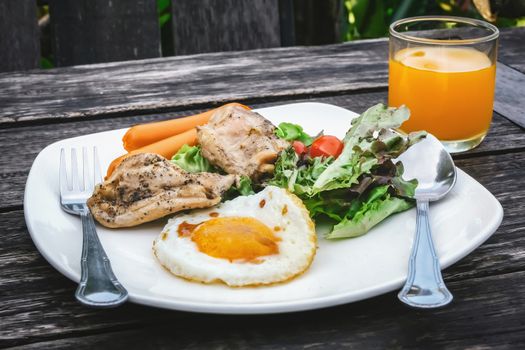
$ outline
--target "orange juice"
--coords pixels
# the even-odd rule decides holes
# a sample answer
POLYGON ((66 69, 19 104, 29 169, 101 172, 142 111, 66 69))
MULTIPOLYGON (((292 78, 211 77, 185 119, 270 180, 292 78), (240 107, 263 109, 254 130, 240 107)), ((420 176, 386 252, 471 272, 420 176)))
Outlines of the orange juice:
POLYGON ((442 141, 460 141, 477 139, 481 140, 487 132, 491 121, 494 95, 495 79, 495 66, 487 55, 473 48, 461 47, 413 47, 397 51, 389 60, 389 105, 397 107, 403 104, 410 108, 411 114, 410 119, 401 126, 401 130, 405 132, 420 130, 425 130, 433 134, 442 141))

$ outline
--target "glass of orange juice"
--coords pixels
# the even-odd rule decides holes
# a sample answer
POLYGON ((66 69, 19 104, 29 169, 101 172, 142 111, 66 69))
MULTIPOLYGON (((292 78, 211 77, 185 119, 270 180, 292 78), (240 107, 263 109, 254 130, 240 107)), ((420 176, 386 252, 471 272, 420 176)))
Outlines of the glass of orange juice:
POLYGON ((404 19, 394 22, 390 27, 389 72, 389 105, 395 107, 406 105, 411 111, 410 119, 401 126, 401 132, 425 130, 437 137, 451 153, 466 151, 479 145, 486 135, 492 119, 495 83, 498 30, 495 26, 483 21, 465 18, 442 16, 424 16, 404 19))

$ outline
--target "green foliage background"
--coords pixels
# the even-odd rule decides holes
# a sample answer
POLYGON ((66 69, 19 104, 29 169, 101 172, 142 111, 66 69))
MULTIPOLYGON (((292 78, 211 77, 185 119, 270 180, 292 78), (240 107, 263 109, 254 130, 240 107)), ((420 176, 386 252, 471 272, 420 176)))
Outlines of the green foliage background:
MULTIPOLYGON (((389 24, 396 20, 409 17, 425 15, 450 15, 483 19, 470 0, 344 0, 344 4, 347 17, 342 20, 347 23, 347 27, 343 34, 343 40, 345 41, 386 36, 388 33, 388 28, 389 24)), ((525 12, 520 14, 524 17, 511 18, 498 16, 495 24, 499 27, 504 27, 525 26, 525 12)), ((507 6, 506 3, 512 1, 523 4, 523 0, 512 0, 508 1, 493 1, 494 5, 507 6)))
MULTIPOLYGON (((332 0, 342 9, 336 17, 340 17, 338 21, 341 36, 339 41, 346 41, 380 37, 388 35, 388 26, 395 20, 408 17, 424 15, 451 15, 483 19, 473 4, 473 0, 332 0)), ((503 13, 498 16, 495 24, 499 27, 525 26, 525 0, 490 0, 491 7, 503 13)), ((161 36, 161 41, 163 56, 173 55, 171 27, 171 18, 170 5, 173 0, 156 0, 161 36)), ((49 27, 41 26, 42 49, 41 68, 53 68, 53 59, 49 39, 49 27)), ((39 19, 41 20, 49 15, 48 4, 44 0, 39 8, 39 19)), ((302 1, 296 1, 296 5, 300 5, 302 1)), ((198 1, 194 4, 198 7, 198 1)))

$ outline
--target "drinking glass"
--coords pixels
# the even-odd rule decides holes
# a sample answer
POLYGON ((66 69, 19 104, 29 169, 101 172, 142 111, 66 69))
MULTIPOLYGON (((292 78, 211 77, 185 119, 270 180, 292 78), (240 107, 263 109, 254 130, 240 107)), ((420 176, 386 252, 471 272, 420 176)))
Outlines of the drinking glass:
POLYGON ((438 138, 450 153, 467 151, 479 145, 487 134, 492 118, 495 84, 498 30, 495 26, 480 20, 448 16, 423 16, 397 20, 390 27, 389 74, 389 105, 396 107, 406 105, 411 111, 410 119, 401 125, 401 131, 405 133, 420 130, 426 130, 438 138))

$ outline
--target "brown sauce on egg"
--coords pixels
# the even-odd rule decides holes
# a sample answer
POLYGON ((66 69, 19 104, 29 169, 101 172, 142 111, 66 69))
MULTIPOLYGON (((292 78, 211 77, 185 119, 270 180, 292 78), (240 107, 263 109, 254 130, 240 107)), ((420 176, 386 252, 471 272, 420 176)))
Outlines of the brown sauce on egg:
POLYGON ((178 227, 177 231, 180 237, 183 237, 190 236, 192 233, 201 223, 193 224, 191 224, 185 221, 183 221, 178 227))

